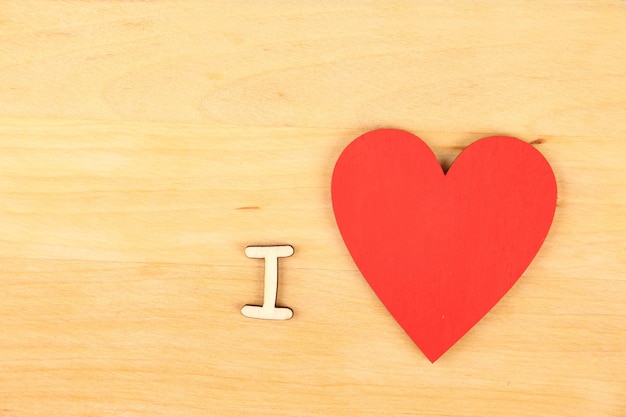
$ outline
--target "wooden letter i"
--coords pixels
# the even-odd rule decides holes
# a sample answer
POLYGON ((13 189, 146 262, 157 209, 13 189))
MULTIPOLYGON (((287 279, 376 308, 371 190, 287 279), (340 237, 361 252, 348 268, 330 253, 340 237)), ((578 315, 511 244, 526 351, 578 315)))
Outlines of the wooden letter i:
POLYGON ((246 305, 241 309, 241 313, 245 316, 250 318, 280 320, 287 320, 293 317, 293 312, 290 308, 284 307, 276 307, 276 303, 278 284, 278 258, 293 256, 294 251, 293 247, 288 245, 283 246, 250 246, 245 249, 246 256, 250 258, 261 258, 265 259, 264 297, 262 306, 246 305))

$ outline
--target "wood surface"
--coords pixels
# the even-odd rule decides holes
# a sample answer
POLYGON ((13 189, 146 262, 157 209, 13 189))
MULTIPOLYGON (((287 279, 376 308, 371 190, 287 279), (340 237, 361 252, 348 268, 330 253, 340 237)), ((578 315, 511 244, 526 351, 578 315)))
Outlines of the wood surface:
POLYGON ((58 416, 626 416, 626 61, 626 1, 337 2, 77 1, 14 1, 1 2, 0 18, 0 417, 58 416), (334 223, 330 195, 331 170, 342 149, 359 134, 384 126, 413 131, 431 147, 444 166, 475 139, 495 135, 516 136, 538 147, 555 171, 560 194, 551 233, 526 273, 492 311, 435 364, 431 364, 390 316, 355 267, 334 223), (243 254, 248 245, 292 244, 296 254, 280 261, 278 304, 294 309, 294 318, 287 321, 253 320, 239 313, 243 304, 263 302, 263 265, 243 254))

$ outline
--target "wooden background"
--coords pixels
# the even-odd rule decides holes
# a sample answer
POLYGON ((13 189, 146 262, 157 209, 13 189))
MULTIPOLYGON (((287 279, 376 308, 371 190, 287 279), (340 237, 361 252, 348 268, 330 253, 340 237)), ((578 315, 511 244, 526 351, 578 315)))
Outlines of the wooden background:
POLYGON ((341 2, 71 1, 15 1, 0 4, 0 417, 61 416, 626 416, 626 1, 341 2), (422 137, 446 165, 468 144, 486 135, 507 134, 533 143, 550 161, 558 178, 559 200, 553 228, 538 256, 517 285, 473 330, 435 364, 429 362, 387 313, 354 266, 336 228, 329 195, 331 168, 342 149, 360 133, 379 127, 403 128, 422 137), (262 301, 262 262, 244 257, 245 245, 274 243, 293 244, 296 254, 282 262, 279 302, 294 309, 295 317, 286 323, 249 320, 240 314, 241 305, 262 301))

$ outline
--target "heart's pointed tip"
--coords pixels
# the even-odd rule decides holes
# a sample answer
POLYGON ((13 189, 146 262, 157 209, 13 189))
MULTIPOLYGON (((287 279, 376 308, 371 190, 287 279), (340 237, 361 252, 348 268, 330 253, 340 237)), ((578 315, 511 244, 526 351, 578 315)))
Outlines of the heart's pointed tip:
POLYGON ((431 363, 433 364, 443 356, 453 345, 450 345, 446 347, 438 346, 426 346, 422 347, 416 343, 417 346, 431 363))
POLYGON ((443 353, 430 353, 428 354, 424 353, 424 354, 431 363, 433 364, 441 357, 443 353))

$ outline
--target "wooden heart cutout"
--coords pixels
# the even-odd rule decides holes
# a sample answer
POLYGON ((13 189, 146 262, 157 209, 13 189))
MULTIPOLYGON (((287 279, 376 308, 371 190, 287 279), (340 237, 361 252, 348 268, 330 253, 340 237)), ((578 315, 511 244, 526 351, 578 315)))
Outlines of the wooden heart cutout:
POLYGON ((497 136, 480 139, 464 150, 445 174, 430 148, 419 138, 405 131, 385 129, 367 132, 349 144, 338 159, 332 176, 332 201, 337 224, 346 245, 357 266, 384 305, 432 363, 462 337, 496 304, 521 276, 540 248, 550 228, 556 205, 557 191, 555 177, 546 159, 532 146, 516 138, 497 136))

